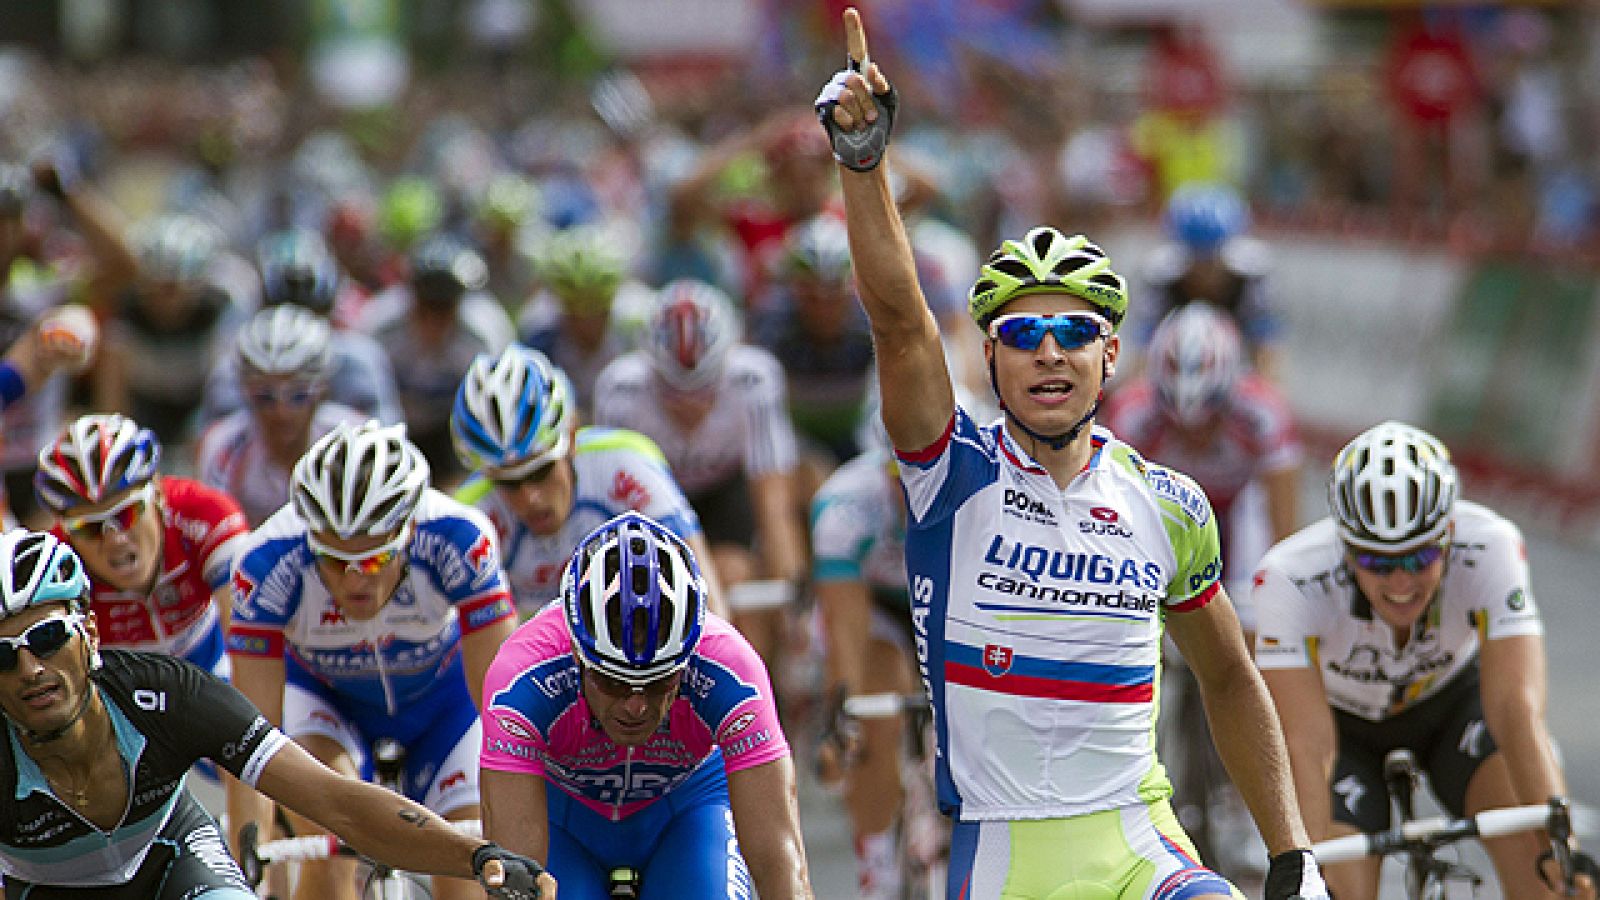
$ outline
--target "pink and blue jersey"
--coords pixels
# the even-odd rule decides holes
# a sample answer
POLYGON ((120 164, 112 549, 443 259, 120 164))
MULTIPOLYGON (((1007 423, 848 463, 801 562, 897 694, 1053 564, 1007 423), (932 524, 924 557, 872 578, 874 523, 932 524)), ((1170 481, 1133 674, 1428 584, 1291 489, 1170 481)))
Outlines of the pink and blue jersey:
POLYGON ((598 725, 582 694, 579 669, 560 605, 548 606, 523 625, 501 648, 485 679, 481 767, 540 776, 590 809, 614 822, 635 814, 680 787, 716 754, 728 774, 787 757, 790 752, 777 715, 767 671, 752 647, 726 621, 707 613, 702 639, 685 672, 680 691, 659 731, 641 747, 617 746, 598 725))

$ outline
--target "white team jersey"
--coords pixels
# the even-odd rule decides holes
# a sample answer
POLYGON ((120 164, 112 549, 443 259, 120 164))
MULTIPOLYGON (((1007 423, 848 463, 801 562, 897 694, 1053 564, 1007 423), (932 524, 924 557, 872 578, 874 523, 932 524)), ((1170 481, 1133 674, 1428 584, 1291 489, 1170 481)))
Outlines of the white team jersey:
POLYGON ((696 427, 686 433, 662 409, 661 390, 648 359, 641 353, 628 353, 606 367, 596 384, 594 417, 597 425, 632 429, 648 436, 660 447, 681 487, 690 496, 718 487, 743 474, 746 478, 792 470, 797 460, 796 441, 788 415, 783 369, 767 350, 740 344, 730 352, 721 378, 710 390, 716 394, 710 409, 696 427))
POLYGON ((1258 627, 1256 658, 1261 669, 1318 668, 1330 703, 1335 708, 1375 722, 1393 716, 1435 693, 1477 657, 1481 641, 1520 635, 1539 635, 1543 631, 1531 590, 1523 540, 1516 526, 1490 509, 1461 500, 1455 505, 1454 531, 1442 580, 1431 606, 1403 647, 1397 646, 1393 628, 1378 619, 1353 579, 1331 517, 1317 522, 1279 543, 1267 554, 1253 580, 1258 627))
MULTIPOLYGON (((248 410, 237 410, 210 426, 201 436, 196 456, 196 475, 200 482, 228 493, 239 503, 251 527, 257 527, 288 501, 291 472, 270 460, 248 410)), ((359 425, 367 418, 354 409, 335 403, 321 403, 313 413, 307 445, 330 432, 341 422, 359 425)))
POLYGON ((1151 802, 1171 793, 1157 756, 1154 731, 1164 617, 1204 607, 1221 591, 1216 523, 1203 493, 1184 475, 1148 462, 1102 427, 1093 432, 1094 451, 1088 466, 1063 489, 1009 437, 999 421, 980 429, 959 406, 948 431, 928 449, 899 456, 909 511, 906 555, 919 664, 935 710, 938 742, 938 785, 941 809, 964 820, 1007 820, 1067 817, 1151 802))
POLYGON ((904 503, 897 484, 889 472, 890 458, 882 451, 870 450, 841 465, 818 490, 811 504, 812 572, 814 581, 861 581, 872 589, 904 596, 906 592, 904 503))
POLYGON ((575 478, 572 507, 563 526, 553 535, 541 536, 531 533, 487 479, 475 478, 456 491, 456 499, 471 504, 488 516, 497 533, 513 598, 522 617, 529 617, 557 597, 561 576, 573 552, 584 536, 610 519, 630 509, 645 514, 685 540, 701 532, 698 518, 676 485, 659 450, 643 435, 622 429, 588 428, 578 430, 571 457, 575 478))
POLYGON ((349 704, 395 716, 440 690, 460 664, 460 639, 514 615, 490 525, 482 514, 430 488, 424 491, 413 518, 404 560, 405 575, 375 617, 365 621, 346 619, 324 583, 307 540, 307 525, 288 504, 252 533, 252 544, 238 554, 233 575, 233 620, 227 641, 230 654, 287 661, 292 681, 298 669, 349 704))

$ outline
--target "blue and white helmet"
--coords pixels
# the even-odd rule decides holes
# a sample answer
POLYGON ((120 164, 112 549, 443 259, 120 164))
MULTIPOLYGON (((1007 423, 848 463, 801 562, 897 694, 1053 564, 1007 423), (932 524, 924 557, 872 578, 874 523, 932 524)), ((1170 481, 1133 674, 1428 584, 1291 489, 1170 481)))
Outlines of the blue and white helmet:
POLYGON ((16 615, 32 607, 60 602, 75 610, 80 608, 89 591, 89 581, 82 563, 70 546, 52 534, 17 528, 0 534, 0 618, 16 615))
POLYGON ((700 641, 704 620, 706 587, 693 553, 681 539, 654 520, 635 512, 627 512, 601 525, 580 542, 565 571, 559 594, 575 652, 583 665, 628 684, 643 685, 667 676, 685 667, 700 641))
POLYGON ((497 356, 482 353, 473 360, 457 392, 450 423, 455 452, 466 467, 499 478, 516 479, 549 462, 565 457, 571 448, 574 420, 573 392, 565 374, 542 353, 514 342, 497 356))

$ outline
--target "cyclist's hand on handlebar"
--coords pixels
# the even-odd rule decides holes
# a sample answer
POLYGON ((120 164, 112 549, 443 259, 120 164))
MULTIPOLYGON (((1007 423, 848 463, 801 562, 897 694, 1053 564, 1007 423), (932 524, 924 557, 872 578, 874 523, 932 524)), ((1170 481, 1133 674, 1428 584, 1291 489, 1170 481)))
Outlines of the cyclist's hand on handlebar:
POLYGON ((879 68, 868 56, 865 32, 858 11, 851 6, 843 13, 848 50, 846 67, 835 74, 818 95, 813 106, 829 138, 835 158, 846 167, 859 172, 871 171, 881 162, 891 134, 898 104, 897 94, 879 68))
POLYGON ((1314 857, 1308 849, 1295 849, 1271 857, 1264 887, 1264 900, 1330 900, 1330 896, 1314 857))
POLYGON ((1597 887, 1600 883, 1600 868, 1592 857, 1574 848, 1567 857, 1571 871, 1565 871, 1552 852, 1546 852, 1538 859, 1538 873, 1542 881, 1554 892, 1563 896, 1580 898, 1580 900, 1597 900, 1597 887))
POLYGON ((472 867, 475 875, 492 900, 556 900, 556 882, 536 860, 506 850, 491 841, 477 847, 472 858, 472 867))

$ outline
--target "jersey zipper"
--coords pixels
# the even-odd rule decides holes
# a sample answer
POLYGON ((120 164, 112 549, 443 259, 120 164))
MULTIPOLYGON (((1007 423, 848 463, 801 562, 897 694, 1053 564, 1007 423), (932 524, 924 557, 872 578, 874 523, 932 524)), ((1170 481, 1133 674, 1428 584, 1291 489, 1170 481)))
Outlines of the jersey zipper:
POLYGON ((629 746, 625 751, 624 779, 616 800, 613 804, 611 815, 611 822, 621 821, 620 809, 625 801, 628 788, 631 783, 631 769, 635 747, 629 746))
POLYGON ((398 710, 393 690, 385 667, 381 649, 381 642, 378 630, 380 617, 375 617, 368 622, 367 634, 368 640, 372 645, 377 670, 384 695, 387 714, 393 716, 397 714, 398 710))

